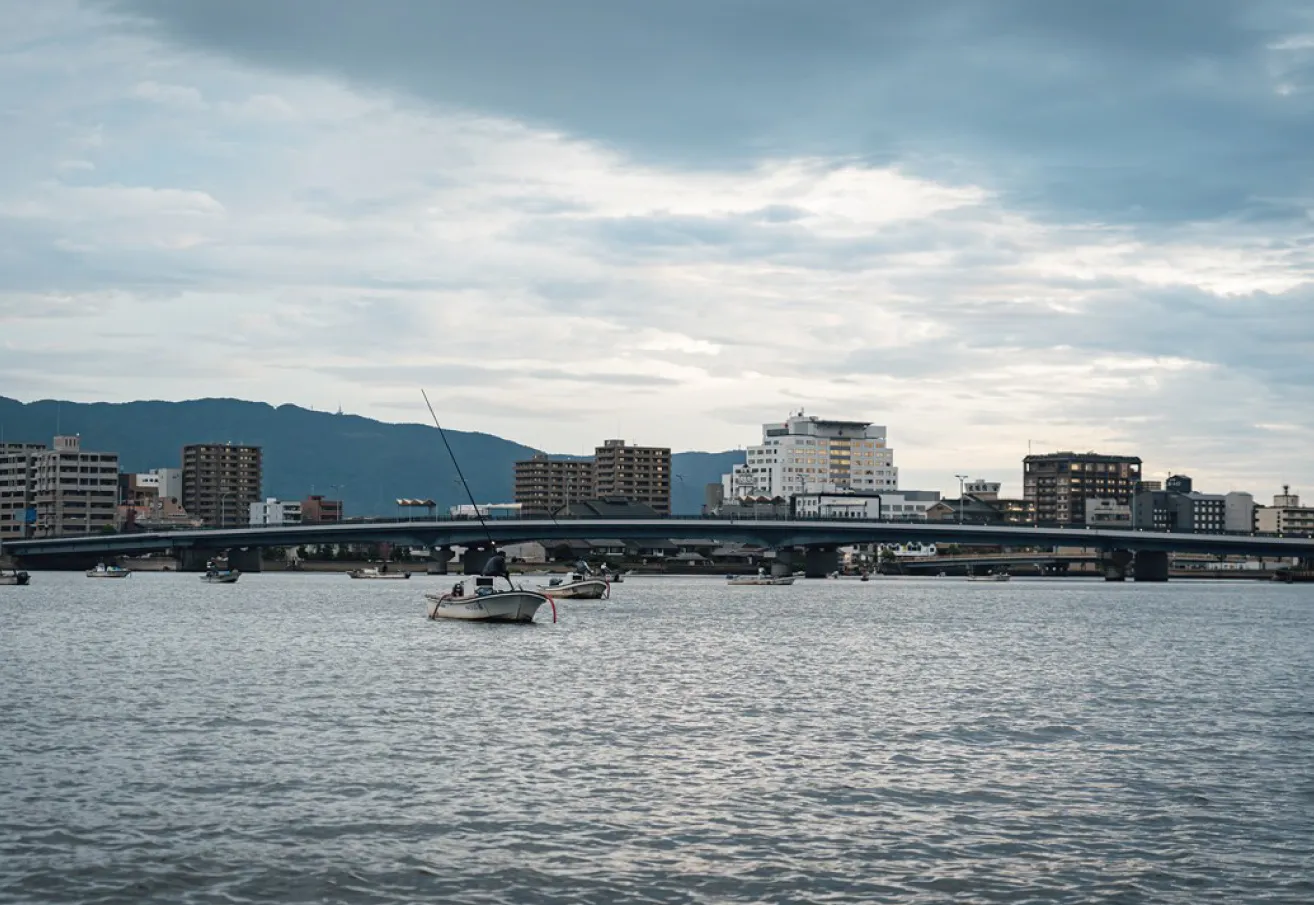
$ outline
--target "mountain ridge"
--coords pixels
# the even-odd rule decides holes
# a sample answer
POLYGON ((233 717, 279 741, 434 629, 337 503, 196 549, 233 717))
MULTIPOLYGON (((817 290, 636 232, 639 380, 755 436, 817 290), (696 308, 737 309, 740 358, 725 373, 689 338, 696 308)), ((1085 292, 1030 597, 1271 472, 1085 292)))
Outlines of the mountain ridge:
MULTIPOLYGON (((49 443, 57 433, 81 435, 88 449, 119 453, 121 469, 127 473, 180 465, 182 446, 192 443, 228 442, 258 445, 264 449, 264 496, 298 500, 313 492, 344 500, 347 515, 397 515, 396 498, 433 498, 442 513, 451 505, 468 502, 436 429, 428 424, 386 422, 360 415, 316 411, 289 403, 279 405, 222 397, 177 401, 151 400, 82 403, 48 399, 25 403, 0 395, 0 441, 49 443)), ((446 433, 476 498, 481 502, 505 502, 513 499, 513 463, 542 451, 489 433, 446 429, 446 433)), ((676 514, 698 514, 705 485, 745 460, 742 451, 709 452, 691 451, 673 454, 672 510, 676 514)))

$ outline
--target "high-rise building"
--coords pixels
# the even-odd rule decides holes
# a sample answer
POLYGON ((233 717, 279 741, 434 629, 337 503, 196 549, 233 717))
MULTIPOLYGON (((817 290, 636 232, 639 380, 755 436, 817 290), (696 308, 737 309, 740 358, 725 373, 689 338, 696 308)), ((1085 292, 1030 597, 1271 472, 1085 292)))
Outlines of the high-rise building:
POLYGON ((56 436, 52 449, 41 449, 32 453, 31 504, 36 510, 35 536, 60 536, 96 534, 114 528, 118 504, 119 459, 117 453, 83 451, 79 436, 56 436))
POLYGON ((262 502, 262 449, 256 446, 211 443, 187 445, 183 448, 182 465, 182 505, 188 513, 198 517, 209 527, 245 527, 248 522, 250 504, 262 502))
POLYGON ((622 497, 630 502, 648 505, 664 516, 671 513, 671 452, 670 448, 628 445, 622 440, 606 440, 604 445, 595 449, 594 464, 594 498, 601 499, 622 497))
POLYGON ((303 524, 314 524, 337 523, 342 521, 344 516, 343 501, 327 499, 321 495, 311 495, 301 501, 301 519, 303 524))
POLYGON ((886 444, 886 427, 863 421, 828 420, 799 413, 790 416, 785 422, 763 424, 761 444, 746 449, 746 462, 722 478, 726 499, 760 496, 789 498, 795 494, 890 491, 898 489, 898 472, 893 463, 893 451, 886 444))
POLYGON ((537 454, 530 459, 517 461, 514 466, 514 502, 520 503, 525 514, 551 514, 573 502, 588 499, 595 495, 594 480, 594 462, 590 459, 572 459, 550 458, 544 454, 537 454))
POLYGON ((1111 500, 1124 505, 1130 503, 1141 473, 1140 457, 1105 455, 1094 453, 1057 452, 1043 455, 1029 455, 1025 457, 1023 478, 1024 498, 1035 506, 1035 518, 1039 523, 1084 525, 1086 520, 1086 501, 1090 499, 1111 500))
POLYGON ((35 454, 47 448, 41 443, 0 443, 0 541, 21 539, 30 536, 35 524, 35 510, 32 499, 35 454))

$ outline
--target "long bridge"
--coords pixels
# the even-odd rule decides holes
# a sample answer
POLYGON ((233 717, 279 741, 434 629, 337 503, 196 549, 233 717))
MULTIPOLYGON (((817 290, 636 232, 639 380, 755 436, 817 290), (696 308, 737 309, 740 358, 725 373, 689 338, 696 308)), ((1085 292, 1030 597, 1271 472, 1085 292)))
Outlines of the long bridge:
POLYGON ((30 568, 68 567, 116 556, 164 553, 177 557, 185 569, 200 569, 207 558, 225 550, 238 568, 259 569, 259 549, 314 544, 388 543, 430 548, 437 563, 445 569, 455 547, 466 548, 461 562, 466 571, 480 569, 496 544, 614 538, 637 542, 689 538, 756 545, 778 551, 803 550, 807 575, 824 575, 835 568, 838 548, 855 544, 912 542, 1007 547, 1080 547, 1102 551, 1108 577, 1122 577, 1130 568, 1139 580, 1166 581, 1169 552, 1314 558, 1314 538, 1252 534, 1193 534, 1120 529, 979 525, 944 522, 905 522, 860 520, 675 518, 649 519, 496 519, 483 522, 467 519, 360 521, 324 524, 55 537, 6 542, 4 550, 30 568))

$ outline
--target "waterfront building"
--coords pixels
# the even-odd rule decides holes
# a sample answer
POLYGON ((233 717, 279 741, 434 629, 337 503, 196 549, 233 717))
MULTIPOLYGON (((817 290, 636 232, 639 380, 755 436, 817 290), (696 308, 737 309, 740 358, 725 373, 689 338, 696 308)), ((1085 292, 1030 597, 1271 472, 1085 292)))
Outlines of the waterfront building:
POLYGON ((887 446, 886 427, 868 422, 823 419, 800 412, 783 422, 763 424, 761 444, 746 449, 746 462, 723 477, 723 488, 726 498, 740 498, 750 496, 791 497, 797 494, 890 491, 898 489, 897 469, 893 463, 893 450, 887 446))
POLYGON ((801 493, 792 495, 793 516, 803 518, 925 521, 929 510, 940 501, 940 492, 906 490, 902 491, 863 492, 856 491, 840 492, 801 493))
POLYGON ((302 523, 302 511, 300 502, 284 501, 274 498, 268 498, 263 501, 249 504, 249 526, 256 527, 292 525, 298 525, 302 523))
POLYGON ((34 536, 90 535, 114 530, 118 503, 119 458, 117 453, 83 451, 79 436, 56 436, 50 449, 38 449, 32 453, 31 484, 31 508, 35 509, 34 536))
POLYGON ((1138 457, 1066 451, 1025 457, 1023 478, 1024 498, 1035 507, 1036 520, 1041 524, 1084 525, 1087 499, 1109 499, 1125 505, 1131 502, 1136 484, 1140 481, 1142 460, 1138 457))
POLYGON ((1113 499, 1086 499, 1085 504, 1085 522, 1089 527, 1128 528, 1132 523, 1132 510, 1129 503, 1121 503, 1113 499))
POLYGON ((302 524, 324 524, 341 522, 344 517, 344 506, 342 501, 326 499, 323 495, 316 495, 312 494, 301 501, 302 524))
POLYGON ((574 502, 595 496, 594 481, 594 462, 590 459, 574 459, 552 458, 540 453, 527 460, 517 461, 514 465, 514 502, 521 504, 524 514, 552 514, 574 502))
POLYGON ((1253 495, 1245 492, 1232 491, 1226 494, 1224 498, 1224 531, 1231 533, 1248 533, 1255 531, 1256 506, 1253 495))
POLYGON ((260 447, 227 443, 189 444, 182 449, 182 504, 187 512, 199 517, 206 526, 235 528, 247 524, 251 505, 262 501, 262 451, 260 447))
POLYGON ((963 493, 984 502, 992 502, 998 500, 1001 487, 1001 483, 988 481, 981 479, 975 479, 966 482, 963 487, 963 493))
POLYGON ((1142 530, 1165 531, 1183 533, 1223 533, 1226 529, 1226 496, 1193 492, 1177 492, 1165 490, 1136 494, 1132 503, 1132 526, 1142 530))
POLYGON ((1268 533, 1293 534, 1314 534, 1314 507, 1301 507, 1299 496, 1290 492, 1289 486, 1284 486, 1283 493, 1274 496, 1272 507, 1258 507, 1256 514, 1256 526, 1258 531, 1268 533))
POLYGON ((47 448, 42 443, 0 443, 0 541, 21 539, 30 536, 35 526, 36 512, 32 498, 34 479, 34 455, 47 448))
POLYGON ((660 515, 669 515, 671 511, 671 452, 670 448, 627 445, 624 440, 612 439, 595 449, 593 468, 594 479, 593 496, 598 499, 624 498, 635 503, 650 505, 660 515))

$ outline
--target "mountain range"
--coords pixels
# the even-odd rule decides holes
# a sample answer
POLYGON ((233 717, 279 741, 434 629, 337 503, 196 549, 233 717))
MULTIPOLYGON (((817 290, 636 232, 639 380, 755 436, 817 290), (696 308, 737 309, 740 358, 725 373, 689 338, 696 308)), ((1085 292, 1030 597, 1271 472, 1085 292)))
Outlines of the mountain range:
MULTIPOLYGON (((298 500, 313 492, 344 501, 346 515, 397 515, 396 499, 433 498, 440 511, 467 500, 437 430, 430 425, 386 423, 361 416, 314 411, 288 404, 277 406, 257 402, 216 398, 175 402, 83 403, 49 400, 24 403, 0 395, 0 441, 50 443, 55 434, 80 434, 85 449, 119 453, 122 472, 138 472, 180 465, 182 446, 192 443, 231 442, 263 447, 264 496, 298 500)), ((446 434, 475 498, 482 502, 505 502, 513 499, 513 462, 533 455, 538 450, 490 434, 447 430, 446 434)), ((674 453, 672 507, 674 514, 698 514, 706 485, 745 460, 743 451, 674 453)))

